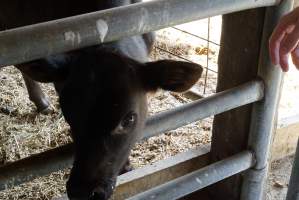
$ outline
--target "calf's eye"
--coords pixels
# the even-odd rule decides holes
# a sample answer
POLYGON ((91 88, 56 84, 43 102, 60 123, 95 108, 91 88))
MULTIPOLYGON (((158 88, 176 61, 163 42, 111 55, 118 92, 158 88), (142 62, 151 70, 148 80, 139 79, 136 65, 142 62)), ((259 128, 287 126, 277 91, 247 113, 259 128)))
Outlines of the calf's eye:
POLYGON ((132 113, 127 114, 123 119, 124 120, 122 120, 120 125, 125 129, 126 128, 128 128, 135 124, 136 118, 137 118, 136 114, 131 112, 132 113))
POLYGON ((127 114, 121 121, 118 126, 113 132, 114 135, 123 134, 127 132, 131 127, 133 127, 137 120, 137 115, 135 113, 131 112, 127 114))

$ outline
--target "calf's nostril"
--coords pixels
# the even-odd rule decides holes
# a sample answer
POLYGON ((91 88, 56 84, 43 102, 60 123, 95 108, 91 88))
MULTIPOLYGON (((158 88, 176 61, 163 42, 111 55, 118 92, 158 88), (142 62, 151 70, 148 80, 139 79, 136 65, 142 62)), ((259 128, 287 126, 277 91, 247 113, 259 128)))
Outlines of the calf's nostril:
POLYGON ((88 200, 106 200, 108 199, 107 196, 103 190, 104 189, 98 189, 98 188, 94 190, 92 194, 89 198, 88 200))

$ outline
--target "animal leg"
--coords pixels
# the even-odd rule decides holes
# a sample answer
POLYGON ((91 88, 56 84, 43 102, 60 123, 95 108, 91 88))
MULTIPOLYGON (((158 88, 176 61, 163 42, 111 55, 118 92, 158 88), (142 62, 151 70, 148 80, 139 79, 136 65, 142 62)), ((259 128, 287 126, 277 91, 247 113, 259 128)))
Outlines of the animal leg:
POLYGON ((26 75, 27 74, 22 73, 23 78, 25 82, 29 96, 29 99, 36 105, 38 112, 45 114, 47 114, 51 112, 50 105, 48 98, 46 97, 41 89, 39 84, 26 75))

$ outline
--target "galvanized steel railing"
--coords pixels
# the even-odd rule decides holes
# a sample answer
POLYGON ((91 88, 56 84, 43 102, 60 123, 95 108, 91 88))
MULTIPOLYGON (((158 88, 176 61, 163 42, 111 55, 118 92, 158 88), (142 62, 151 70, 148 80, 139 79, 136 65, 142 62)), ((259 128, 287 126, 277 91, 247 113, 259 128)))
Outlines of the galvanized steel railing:
POLYGON ((274 5, 280 2, 277 0, 215 0, 158 0, 147 2, 134 4, 127 6, 110 9, 63 19, 37 24, 0 32, 0 66, 4 66, 18 64, 47 56, 52 54, 59 53, 88 46, 116 40, 128 36, 145 33, 163 28, 188 22, 208 17, 247 9, 274 5))
MULTIPOLYGON (((254 106, 249 145, 250 151, 245 151, 222 161, 218 162, 180 178, 174 180, 133 197, 130 199, 150 199, 149 197, 156 199, 175 199, 188 194, 199 189, 250 168, 244 182, 242 196, 242 200, 261 200, 263 181, 266 175, 267 161, 278 98, 281 75, 280 71, 271 65, 267 52, 267 39, 278 19, 282 14, 291 9, 292 0, 285 0, 276 8, 268 8, 267 13, 261 50, 259 69, 259 75, 262 81, 254 81, 238 87, 157 115, 148 119, 145 130, 145 138, 164 132, 213 115, 251 103, 257 102, 254 106)), ((124 37, 143 33, 207 17, 253 8, 277 5, 281 1, 275 0, 176 0, 158 0, 149 2, 136 4, 43 23, 0 32, 0 66, 16 64, 44 57, 53 54, 111 41, 124 37)), ((0 168, 0 189, 4 189, 32 179, 37 176, 43 175, 71 165, 72 161, 72 145, 67 145, 13 163, 0 168)))
MULTIPOLYGON (((253 81, 237 87, 214 95, 210 97, 187 104, 172 110, 161 113, 149 118, 146 124, 143 139, 168 131, 213 115, 261 100, 263 97, 263 83, 260 81, 253 81)), ((65 146, 56 148, 36 155, 34 156, 17 161, 11 164, 0 167, 0 190, 1 190, 29 181, 36 177, 45 175, 63 168, 71 167, 72 161, 72 145, 70 144, 65 146)))

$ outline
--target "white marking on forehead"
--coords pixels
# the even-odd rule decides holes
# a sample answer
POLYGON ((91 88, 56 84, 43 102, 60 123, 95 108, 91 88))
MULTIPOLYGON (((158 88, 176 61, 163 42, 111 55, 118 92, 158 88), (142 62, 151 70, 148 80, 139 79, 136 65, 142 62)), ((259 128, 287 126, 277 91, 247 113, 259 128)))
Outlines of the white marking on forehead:
POLYGON ((96 25, 99 36, 101 42, 104 42, 104 40, 107 34, 109 29, 108 26, 108 25, 104 20, 100 19, 96 21, 96 25))

